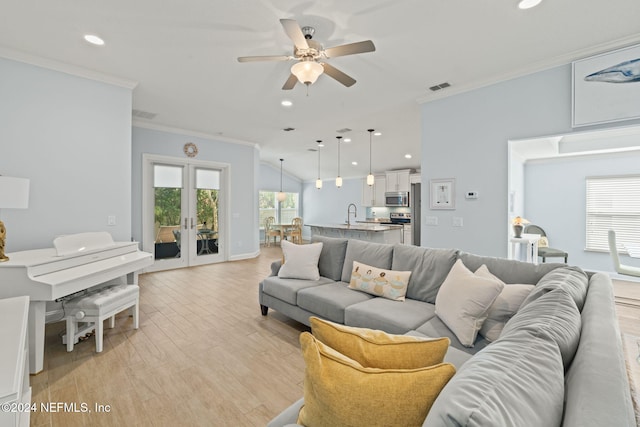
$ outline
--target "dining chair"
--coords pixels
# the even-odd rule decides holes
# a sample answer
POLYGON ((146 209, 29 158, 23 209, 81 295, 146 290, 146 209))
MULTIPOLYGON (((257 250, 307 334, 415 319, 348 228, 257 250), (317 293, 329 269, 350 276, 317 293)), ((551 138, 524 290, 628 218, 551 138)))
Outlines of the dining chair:
POLYGON ((290 238, 292 243, 302 244, 302 230, 303 220, 299 217, 292 218, 291 228, 290 226, 285 233, 288 240, 290 238))
POLYGON ((631 266, 625 265, 620 263, 616 238, 616 234, 614 230, 610 229, 608 232, 608 239, 609 247, 615 271, 620 274, 633 276, 640 277, 640 267, 631 266))
POLYGON ((273 227, 273 225, 275 222, 275 217, 271 216, 265 219, 264 235, 265 235, 265 245, 270 247, 270 238, 273 237, 274 239, 274 246, 276 241, 276 237, 282 238, 282 234, 280 230, 273 227))
POLYGON ((524 230, 524 233, 529 234, 537 234, 541 236, 541 238, 538 244, 538 256, 542 258, 542 262, 545 263, 547 258, 556 257, 560 257, 564 258, 564 262, 566 265, 568 258, 568 253, 562 250, 549 247, 548 242, 547 236, 544 230, 540 227, 536 225, 532 224, 527 224, 524 230))

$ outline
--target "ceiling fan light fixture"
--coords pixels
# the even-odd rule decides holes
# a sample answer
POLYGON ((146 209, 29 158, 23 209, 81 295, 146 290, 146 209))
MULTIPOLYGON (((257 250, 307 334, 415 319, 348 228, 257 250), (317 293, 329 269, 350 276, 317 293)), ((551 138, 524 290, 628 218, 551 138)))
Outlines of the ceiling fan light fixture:
POLYGON ((532 8, 538 5, 541 1, 542 0, 520 0, 518 4, 518 8, 523 10, 532 8))
POLYGON ((312 60, 304 60, 295 64, 291 68, 291 73, 296 76, 299 81, 304 84, 307 85, 313 84, 324 71, 322 65, 312 60))

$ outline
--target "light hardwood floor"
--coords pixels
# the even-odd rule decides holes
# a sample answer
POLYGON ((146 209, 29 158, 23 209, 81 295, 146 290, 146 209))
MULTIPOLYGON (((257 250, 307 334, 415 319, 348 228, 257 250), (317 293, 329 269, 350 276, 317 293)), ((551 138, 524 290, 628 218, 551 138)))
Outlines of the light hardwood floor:
MULTIPOLYGON (((59 336, 64 330, 63 322, 47 325, 44 372, 32 377, 33 401, 39 409, 31 414, 31 426, 263 426, 274 416, 301 396, 304 365, 299 349, 298 336, 306 327, 271 310, 266 318, 260 315, 257 294, 258 282, 269 274, 271 261, 281 258, 281 249, 277 247, 262 248, 259 258, 141 275, 141 317, 139 330, 132 330, 132 319, 123 313, 118 316, 115 329, 105 329, 104 351, 97 355, 93 338, 76 345, 73 352, 68 353, 59 336), (80 411, 84 402, 90 412, 42 412, 39 405, 43 402, 76 404, 80 411), (96 412, 95 404, 109 406, 111 412, 96 412)), ((621 330, 640 337, 640 283, 625 283, 616 281, 615 288, 623 302, 618 308, 621 330)))

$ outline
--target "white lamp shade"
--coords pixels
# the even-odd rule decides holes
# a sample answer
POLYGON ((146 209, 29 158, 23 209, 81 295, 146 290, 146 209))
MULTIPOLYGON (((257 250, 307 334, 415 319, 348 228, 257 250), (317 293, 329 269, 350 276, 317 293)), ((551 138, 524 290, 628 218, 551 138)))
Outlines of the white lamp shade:
POLYGON ((317 189, 321 189, 323 185, 323 181, 321 179, 317 179, 316 182, 316 187, 317 189))
POLYGON ((282 192, 279 192, 277 195, 277 199, 279 202, 283 202, 286 198, 286 193, 282 192))
POLYGON ((372 186, 374 184, 375 180, 374 175, 370 174, 367 177, 367 185, 372 186))
POLYGON ((337 177, 335 182, 337 187, 341 187, 343 183, 343 181, 341 177, 339 176, 337 177))
POLYGON ((0 208, 9 208, 24 209, 28 208, 29 196, 29 186, 30 182, 29 179, 23 178, 0 176, 0 208))
POLYGON ((306 84, 313 84, 322 73, 323 73, 324 69, 320 64, 314 61, 304 61, 294 64, 291 68, 291 73, 295 75, 301 83, 306 84))

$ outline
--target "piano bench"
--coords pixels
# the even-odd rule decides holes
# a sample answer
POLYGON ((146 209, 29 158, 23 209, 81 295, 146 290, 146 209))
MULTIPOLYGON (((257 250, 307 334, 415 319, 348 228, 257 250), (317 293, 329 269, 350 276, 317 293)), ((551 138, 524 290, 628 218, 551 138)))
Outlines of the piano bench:
POLYGON ((66 339, 67 351, 71 352, 77 339, 76 335, 79 323, 84 322, 92 324, 84 332, 95 329, 96 352, 102 352, 103 346, 103 321, 109 318, 109 328, 115 327, 115 315, 131 307, 133 317, 134 329, 139 329, 139 285, 119 285, 105 287, 98 290, 67 301, 64 305, 66 324, 66 339))

